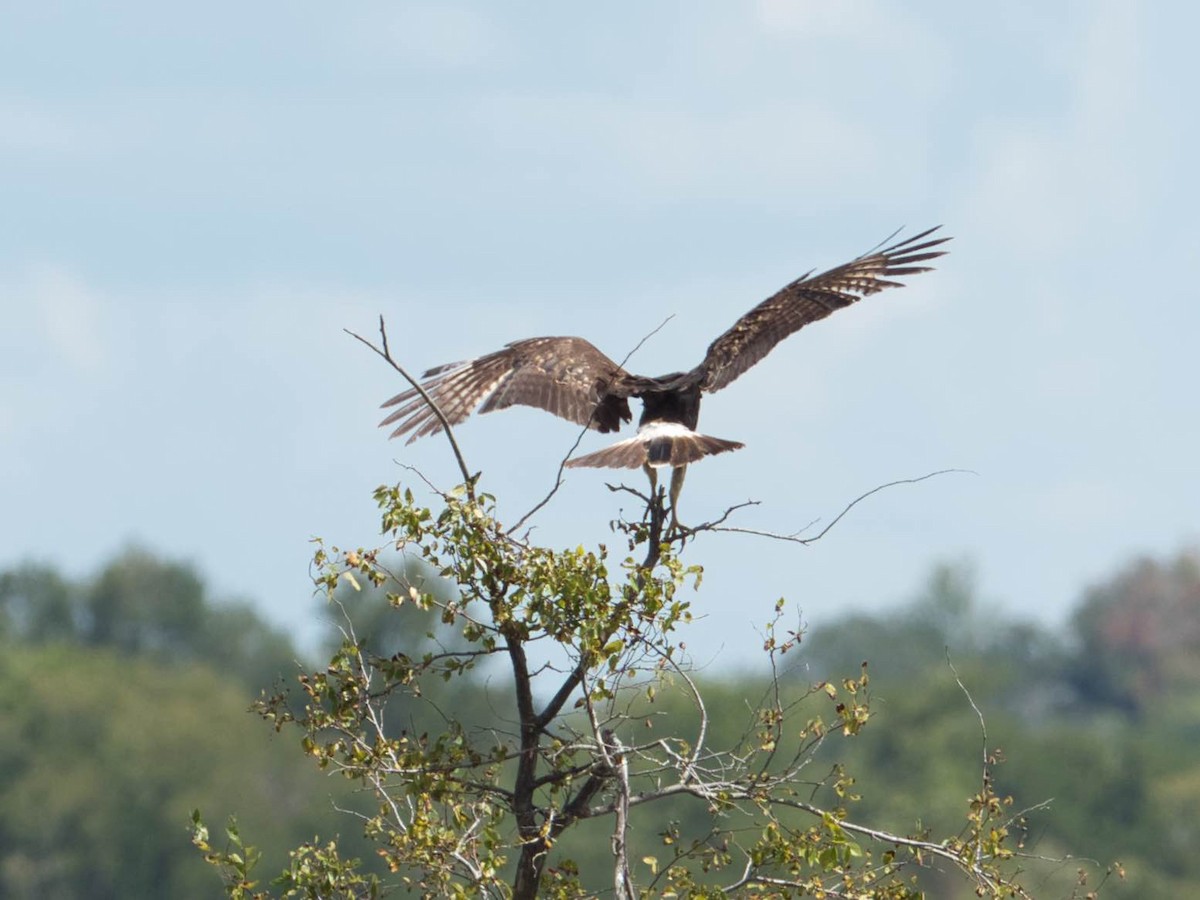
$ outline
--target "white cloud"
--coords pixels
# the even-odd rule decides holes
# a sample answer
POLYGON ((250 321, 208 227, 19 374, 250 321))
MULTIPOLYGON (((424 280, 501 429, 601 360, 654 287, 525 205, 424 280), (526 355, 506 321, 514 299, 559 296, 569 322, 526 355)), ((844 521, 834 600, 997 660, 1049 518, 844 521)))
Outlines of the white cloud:
POLYGON ((901 4, 883 4, 870 0, 759 0, 755 11, 758 26, 769 35, 791 41, 820 42, 827 47, 831 42, 851 47, 856 46, 891 53, 902 51, 908 65, 925 66, 937 52, 938 38, 935 31, 921 22, 922 10, 912 10, 901 4))
POLYGON ((41 264, 30 267, 19 290, 34 313, 51 352, 64 364, 82 374, 94 374, 104 369, 112 355, 106 337, 109 331, 104 299, 81 279, 60 265, 41 264))
POLYGON ((857 36, 864 39, 876 37, 885 26, 884 13, 876 4, 865 0, 759 0, 756 11, 759 22, 768 31, 790 35, 802 35, 808 38, 841 37, 857 36))
POLYGON ((17 405, 14 399, 23 387, 23 379, 18 376, 5 374, 0 374, 0 436, 7 442, 17 435, 20 417, 17 405))
POLYGON ((715 190, 736 197, 799 188, 816 189, 831 181, 839 181, 858 171, 871 171, 880 164, 868 131, 821 106, 799 103, 775 103, 721 114, 681 114, 665 109, 641 109, 614 135, 632 162, 658 182, 696 193, 715 190))
POLYGON ((1054 523, 1058 528, 1078 533, 1088 533, 1099 522, 1127 519, 1131 512, 1131 505, 1122 487, 1113 483, 1109 477, 1097 478, 1065 476, 1060 480, 1042 487, 1037 494, 1027 498, 1032 514, 1040 520, 1054 523))
POLYGON ((355 40, 375 53, 406 62, 437 69, 455 69, 477 66, 493 60, 500 52, 504 42, 494 24, 477 10, 457 6, 434 4, 405 4, 397 7, 385 6, 386 11, 380 16, 363 17, 360 21, 355 40))
POLYGON ((0 330, 0 434, 15 453, 9 484, 15 484, 40 465, 38 443, 48 432, 61 437, 67 424, 94 407, 95 393, 113 382, 113 363, 118 354, 113 342, 118 336, 108 301, 67 267, 56 263, 32 264, 15 273, 0 273, 0 296, 12 302, 6 328, 0 330))
POLYGON ((576 171, 595 181, 597 189, 607 193, 615 182, 643 196, 677 196, 768 201, 801 192, 823 194, 858 176, 882 179, 881 157, 868 123, 854 121, 814 102, 762 101, 732 109, 688 107, 664 99, 569 95, 541 96, 502 95, 490 98, 478 106, 475 117, 491 142, 557 160, 568 152, 578 157, 583 147, 587 156, 576 171))
POLYGON ((976 151, 983 160, 978 170, 976 183, 969 192, 969 218, 986 224, 988 230, 1000 236, 1006 245, 1038 249, 1047 256, 1056 255, 1075 241, 1078 233, 1090 224, 1080 213, 1080 200, 1087 200, 1078 196, 1078 174, 1073 171, 1070 137, 1054 129, 1025 123, 992 121, 981 127, 976 134, 976 151))
POLYGON ((1142 211, 1138 187, 1146 176, 1147 150, 1141 135, 1154 130, 1140 118, 1139 98, 1144 80, 1137 36, 1140 27, 1136 5, 1105 1, 1088 7, 1092 15, 1074 53, 1068 40, 1058 49, 1067 59, 1069 102, 1064 116, 1048 118, 1042 108, 1026 118, 989 118, 978 123, 974 143, 979 164, 976 185, 967 192, 969 218, 983 222, 1007 244, 1053 256, 1095 236, 1097 222, 1126 223, 1142 211))
POLYGON ((81 137, 77 125, 56 113, 44 108, 9 98, 0 98, 0 152, 33 153, 48 153, 57 154, 69 151, 80 145, 81 137))

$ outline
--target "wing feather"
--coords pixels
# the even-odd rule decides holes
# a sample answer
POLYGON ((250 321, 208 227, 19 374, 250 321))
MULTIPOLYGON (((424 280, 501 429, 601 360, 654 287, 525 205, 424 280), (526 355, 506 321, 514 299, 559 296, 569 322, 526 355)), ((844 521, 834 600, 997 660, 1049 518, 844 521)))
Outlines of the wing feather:
MULTIPOLYGON (((602 431, 617 430, 621 420, 629 421, 626 382, 631 376, 585 339, 574 337, 541 337, 514 342, 499 351, 474 359, 435 367, 424 373, 422 385, 452 426, 463 422, 477 406, 480 414, 520 404, 539 408, 571 421, 602 431)), ((389 399, 382 407, 396 407, 381 423, 381 427, 397 425, 389 437, 397 437, 411 432, 407 443, 442 430, 442 425, 435 412, 414 387, 389 399)))
POLYGON ((893 278, 929 271, 931 267, 918 264, 944 255, 946 251, 933 249, 951 239, 947 237, 925 239, 938 230, 937 226, 880 250, 872 251, 848 263, 816 275, 809 273, 788 285, 741 317, 733 326, 710 345, 705 358, 697 370, 704 391, 713 392, 725 387, 763 358, 781 341, 801 328, 884 288, 904 286, 893 278))

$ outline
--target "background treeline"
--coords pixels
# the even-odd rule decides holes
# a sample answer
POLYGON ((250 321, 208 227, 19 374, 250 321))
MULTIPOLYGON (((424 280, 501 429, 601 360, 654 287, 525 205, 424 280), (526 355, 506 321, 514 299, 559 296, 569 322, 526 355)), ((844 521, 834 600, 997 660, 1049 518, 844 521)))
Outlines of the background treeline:
MULTIPOLYGON (((188 842, 188 813, 199 806, 213 824, 236 813, 243 833, 264 850, 263 876, 285 865, 285 849, 320 835, 369 860, 373 854, 345 809, 362 808, 340 779, 315 771, 288 730, 278 735, 246 709, 253 699, 320 661, 302 658, 287 636, 264 623, 247 605, 214 599, 193 568, 133 548, 88 579, 73 581, 51 567, 29 563, 0 573, 0 898, 195 898, 217 896, 216 878, 188 842)), ((1137 560, 1085 592, 1062 632, 1007 620, 998 604, 980 599, 967 565, 940 565, 915 597, 883 612, 812 624, 783 681, 797 691, 821 679, 855 675, 866 659, 872 676, 872 720, 861 736, 831 748, 822 764, 840 763, 857 778, 855 819, 898 831, 954 829, 978 785, 983 748, 979 720, 957 680, 965 685, 986 719, 987 745, 1004 751, 998 784, 1022 808, 1051 803, 1029 814, 1025 851, 1046 857, 1077 856, 1124 864, 1129 879, 1105 885, 1106 896, 1150 898, 1200 895, 1200 694, 1200 555, 1187 551, 1170 560, 1137 560)), ((342 598, 357 636, 379 654, 415 653, 437 639, 435 623, 401 618, 373 593, 346 591, 342 598)), ((503 727, 509 700, 484 670, 474 680, 456 680, 419 709, 388 708, 396 728, 424 729, 430 710, 449 710, 465 724, 503 727)), ((746 698, 759 698, 767 682, 761 672, 708 672, 700 676, 712 723, 735 731, 745 719, 746 698)), ((685 831, 705 831, 704 811, 681 806, 637 823, 650 854, 671 818, 685 831)), ((1075 875, 1076 863, 1031 863, 1031 890, 1056 897, 1075 875)), ((653 712, 666 723, 692 714, 664 696, 653 712)), ((605 857, 605 823, 594 823, 596 860, 605 857)), ((932 897, 959 892, 930 874, 932 897)), ((587 837, 569 851, 587 865, 587 837)), ((331 626, 327 643, 339 643, 343 633, 331 626)))

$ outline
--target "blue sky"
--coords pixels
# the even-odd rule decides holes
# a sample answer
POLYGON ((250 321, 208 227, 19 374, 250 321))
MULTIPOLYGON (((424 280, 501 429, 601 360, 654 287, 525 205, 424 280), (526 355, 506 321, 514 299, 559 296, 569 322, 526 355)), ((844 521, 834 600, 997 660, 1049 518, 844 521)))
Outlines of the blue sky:
MULTIPOLYGON (((898 228, 942 224, 956 238, 940 269, 801 332, 729 389, 706 400, 701 430, 748 444, 690 472, 681 512, 694 521, 750 498, 763 501, 737 523, 782 532, 831 516, 876 484, 952 467, 977 471, 896 488, 866 501, 821 542, 806 548, 736 536, 702 539, 689 552, 708 569, 689 643, 700 660, 740 661, 781 594, 816 624, 849 609, 880 608, 914 593, 935 560, 973 559, 983 595, 1008 615, 1059 622, 1084 588, 1136 553, 1166 554, 1200 538, 1200 434, 1196 422, 1198 302, 1188 274, 1200 238, 1194 6, 1108 2, 972 4, 789 0, 736 4, 235 4, 6 4, 0 31, 0 565, 38 557, 82 575, 131 541, 196 562, 221 592, 254 599, 271 619, 310 635, 317 610, 306 572, 313 534, 347 546, 376 541, 372 487, 409 476, 400 461, 448 487, 456 472, 443 442, 389 443, 375 425, 398 379, 341 330, 372 332, 382 312, 396 352, 414 371, 536 334, 582 334, 618 360, 666 316, 675 316, 629 364, 650 374, 694 366, 709 341, 752 305, 801 273, 856 257, 898 228)), ((544 494, 576 428, 532 410, 473 419, 458 431, 467 459, 513 520, 544 494)), ((536 522, 538 539, 563 546, 604 540, 619 502, 596 472, 578 471, 536 522)))

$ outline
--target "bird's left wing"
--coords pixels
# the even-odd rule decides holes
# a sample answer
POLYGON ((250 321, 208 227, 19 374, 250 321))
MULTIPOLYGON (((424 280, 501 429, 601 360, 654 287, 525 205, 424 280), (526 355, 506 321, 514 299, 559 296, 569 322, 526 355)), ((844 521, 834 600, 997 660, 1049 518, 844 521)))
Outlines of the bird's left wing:
POLYGON ((939 226, 879 250, 868 253, 846 264, 816 275, 806 275, 788 285, 741 317, 733 326, 710 345, 705 358, 697 370, 703 391, 713 392, 725 387, 763 358, 782 340, 801 328, 884 288, 903 285, 892 278, 928 271, 930 267, 916 264, 944 255, 945 251, 932 249, 951 239, 944 237, 926 240, 939 226))
MULTIPOLYGON (((426 372, 422 385, 451 425, 461 424, 478 405, 481 414, 519 404, 540 408, 560 417, 606 432, 618 429, 622 419, 629 422, 630 414, 623 386, 629 374, 589 342, 578 337, 541 337, 514 342, 497 352, 471 360, 440 366, 426 372)), ((411 432, 408 443, 443 429, 437 415, 416 389, 409 389, 388 400, 382 407, 399 407, 380 423, 381 427, 399 423, 389 437, 395 437, 411 432)))

